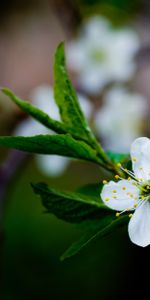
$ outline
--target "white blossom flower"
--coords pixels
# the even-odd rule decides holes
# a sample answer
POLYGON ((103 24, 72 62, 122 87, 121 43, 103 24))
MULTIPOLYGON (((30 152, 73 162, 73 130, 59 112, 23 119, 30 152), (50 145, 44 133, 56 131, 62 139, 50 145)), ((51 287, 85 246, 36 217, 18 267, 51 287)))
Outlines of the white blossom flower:
POLYGON ((134 60, 135 55, 139 48, 139 39, 136 33, 132 30, 130 28, 114 29, 111 25, 108 20, 100 16, 96 16, 89 19, 84 25, 76 39, 68 43, 67 51, 67 55, 68 63, 71 69, 78 73, 78 77, 79 85, 83 88, 88 92, 93 94, 98 92, 107 84, 111 81, 125 81, 129 79, 134 73, 136 69, 136 64, 134 60))
POLYGON ((103 140, 105 148, 117 152, 128 152, 131 144, 135 139, 141 135, 143 120, 147 113, 147 103, 145 98, 141 95, 136 93, 132 93, 120 86, 112 88, 106 95, 105 93, 104 103, 101 109, 96 112, 94 119, 95 129, 97 133, 103 140))
MULTIPOLYGON (((54 120, 60 121, 60 117, 58 108, 54 100, 53 95, 53 91, 51 87, 46 85, 37 87, 33 90, 30 97, 32 101, 32 104, 51 116, 54 120)), ((48 176, 56 176, 61 175, 65 171, 68 166, 70 162, 69 158, 56 155, 36 155, 36 161, 40 171, 44 174, 48 176)), ((44 135, 53 133, 53 131, 47 128, 43 125, 30 117, 19 124, 15 130, 14 135, 21 136, 32 136, 40 134, 44 135)), ((92 105, 88 99, 82 95, 78 95, 81 107, 86 117, 89 119, 91 115, 92 111, 92 105)))
MULTIPOLYGON (((131 158, 132 162, 133 172, 127 170, 123 168, 120 163, 120 168, 129 176, 128 179, 122 179, 117 182, 111 181, 105 184, 102 190, 101 197, 103 201, 106 205, 112 209, 119 211, 116 215, 118 216, 124 212, 130 211, 134 213, 129 215, 131 218, 129 222, 128 228, 129 236, 132 242, 140 246, 144 247, 150 244, 150 138, 142 137, 137 139, 132 143, 131 148, 131 158)), ((118 175, 115 175, 116 179, 120 179, 118 175)))

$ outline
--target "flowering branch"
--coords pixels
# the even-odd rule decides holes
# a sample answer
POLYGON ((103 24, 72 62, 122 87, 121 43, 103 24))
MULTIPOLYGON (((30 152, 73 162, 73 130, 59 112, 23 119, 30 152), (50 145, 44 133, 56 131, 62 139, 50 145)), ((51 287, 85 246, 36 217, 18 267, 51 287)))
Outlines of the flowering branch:
MULTIPOLYGON (((23 136, 0 137, 0 147, 12 148, 29 153, 48 154, 54 154, 83 160, 93 162, 114 174, 119 178, 126 177, 126 175, 118 163, 126 163, 129 159, 128 155, 123 155, 104 151, 101 145, 96 139, 80 107, 76 93, 68 76, 65 62, 64 45, 60 44, 56 51, 54 69, 54 93, 55 101, 59 109, 61 121, 58 121, 52 118, 46 113, 27 102, 20 99, 13 94, 13 92, 6 88, 3 88, 2 91, 25 112, 43 125, 58 134, 47 134, 23 137, 23 136)), ((107 195, 107 185, 105 180, 98 185, 87 187, 75 193, 65 193, 61 191, 57 191, 50 188, 45 184, 40 183, 31 185, 33 190, 36 194, 40 195, 43 205, 48 213, 53 213, 58 217, 68 222, 79 223, 85 222, 86 231, 80 241, 76 243, 64 254, 63 259, 76 253, 96 237, 105 235, 126 223, 127 217, 121 215, 118 220, 113 211, 109 206, 105 196, 103 196, 105 190, 107 195)))

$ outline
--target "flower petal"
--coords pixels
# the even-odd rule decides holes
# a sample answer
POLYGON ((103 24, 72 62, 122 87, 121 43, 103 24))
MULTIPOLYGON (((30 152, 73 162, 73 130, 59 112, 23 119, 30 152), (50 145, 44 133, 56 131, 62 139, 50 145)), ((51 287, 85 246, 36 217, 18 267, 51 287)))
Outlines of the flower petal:
POLYGON ((150 203, 148 202, 146 202, 146 203, 137 208, 130 221, 129 224, 128 228, 129 236, 132 242, 137 245, 144 247, 150 244, 150 203))
POLYGON ((150 180, 150 139, 149 139, 145 137, 140 137, 142 138, 138 138, 132 143, 131 148, 131 155, 133 170, 137 178, 142 180, 150 180))
POLYGON ((124 179, 117 182, 110 181, 108 184, 105 184, 102 190, 101 197, 103 201, 106 205, 112 209, 116 210, 121 211, 128 209, 132 209, 134 208, 134 204, 136 204, 139 196, 139 192, 138 188, 134 185, 132 180, 130 181, 124 179))

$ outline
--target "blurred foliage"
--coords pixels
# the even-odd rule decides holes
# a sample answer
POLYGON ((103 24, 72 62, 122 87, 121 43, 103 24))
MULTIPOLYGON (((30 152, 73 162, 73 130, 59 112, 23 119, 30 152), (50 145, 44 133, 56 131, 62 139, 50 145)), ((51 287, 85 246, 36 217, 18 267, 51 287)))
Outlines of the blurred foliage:
POLYGON ((131 22, 133 17, 133 16, 137 14, 141 9, 143 3, 139 0, 130 1, 130 0, 81 0, 77 0, 81 11, 82 16, 83 15, 90 16, 96 13, 97 14, 101 14, 111 19, 114 24, 119 25, 125 23, 126 23, 126 21, 131 19, 131 22))
MULTIPOLYGON (((36 298, 37 299, 56 299, 60 297, 67 299, 92 299, 99 299, 100 294, 102 299, 113 299, 113 295, 118 296, 122 286, 123 275, 120 276, 120 290, 117 283, 117 292, 112 279, 115 273, 122 274, 127 271, 127 267, 126 263, 122 263, 123 256, 125 261, 129 259, 129 253, 128 248, 131 247, 127 236, 126 231, 122 230, 118 233, 95 243, 79 255, 63 263, 60 262, 58 258, 70 244, 75 239, 79 236, 79 230, 74 226, 59 220, 50 214, 45 214, 40 202, 32 192, 29 182, 40 180, 47 180, 38 173, 34 162, 26 164, 24 171, 19 175, 16 186, 12 186, 9 190, 7 201, 9 201, 6 212, 4 225, 5 233, 4 263, 3 276, 3 290, 4 296, 3 300, 20 300, 36 298), (101 281, 101 289, 98 288, 101 281)), ((79 175, 80 164, 73 164, 68 172, 63 177, 56 179, 47 179, 50 185, 73 189, 80 185, 84 185, 86 181, 96 180, 99 176, 95 168, 91 169, 87 164, 84 167, 87 177, 80 173, 80 178, 79 175)))

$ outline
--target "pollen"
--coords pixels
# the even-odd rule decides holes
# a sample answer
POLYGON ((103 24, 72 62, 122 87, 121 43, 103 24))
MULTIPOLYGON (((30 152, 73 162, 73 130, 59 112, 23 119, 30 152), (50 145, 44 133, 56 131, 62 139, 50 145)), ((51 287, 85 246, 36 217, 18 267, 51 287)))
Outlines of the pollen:
POLYGON ((130 197, 133 197, 133 194, 130 193, 130 197))
POLYGON ((132 157, 132 159, 134 162, 138 162, 137 161, 136 157, 132 157))
POLYGON ((143 170, 143 167, 138 168, 141 170, 143 170))
POLYGON ((129 214, 129 218, 131 218, 133 215, 134 214, 129 214))
POLYGON ((103 180, 103 184, 107 184, 107 180, 103 180))
POLYGON ((120 168, 122 166, 121 163, 119 163, 116 165, 120 168))
POLYGON ((116 217, 119 217, 120 215, 120 213, 118 211, 116 214, 116 217))
POLYGON ((119 175, 115 175, 115 179, 119 180, 117 179, 119 179, 119 175))
POLYGON ((126 187, 122 187, 122 190, 126 190, 126 187))
POLYGON ((131 177, 127 177, 129 178, 126 180, 130 181, 131 179, 131 177))
POLYGON ((114 199, 117 199, 117 196, 113 196, 114 199))
POLYGON ((116 193, 118 191, 114 190, 113 189, 113 193, 116 193))
POLYGON ((104 199, 106 200, 104 201, 107 201, 108 203, 109 199, 108 197, 104 199))
POLYGON ((138 205, 136 202, 134 205, 135 209, 138 205))

